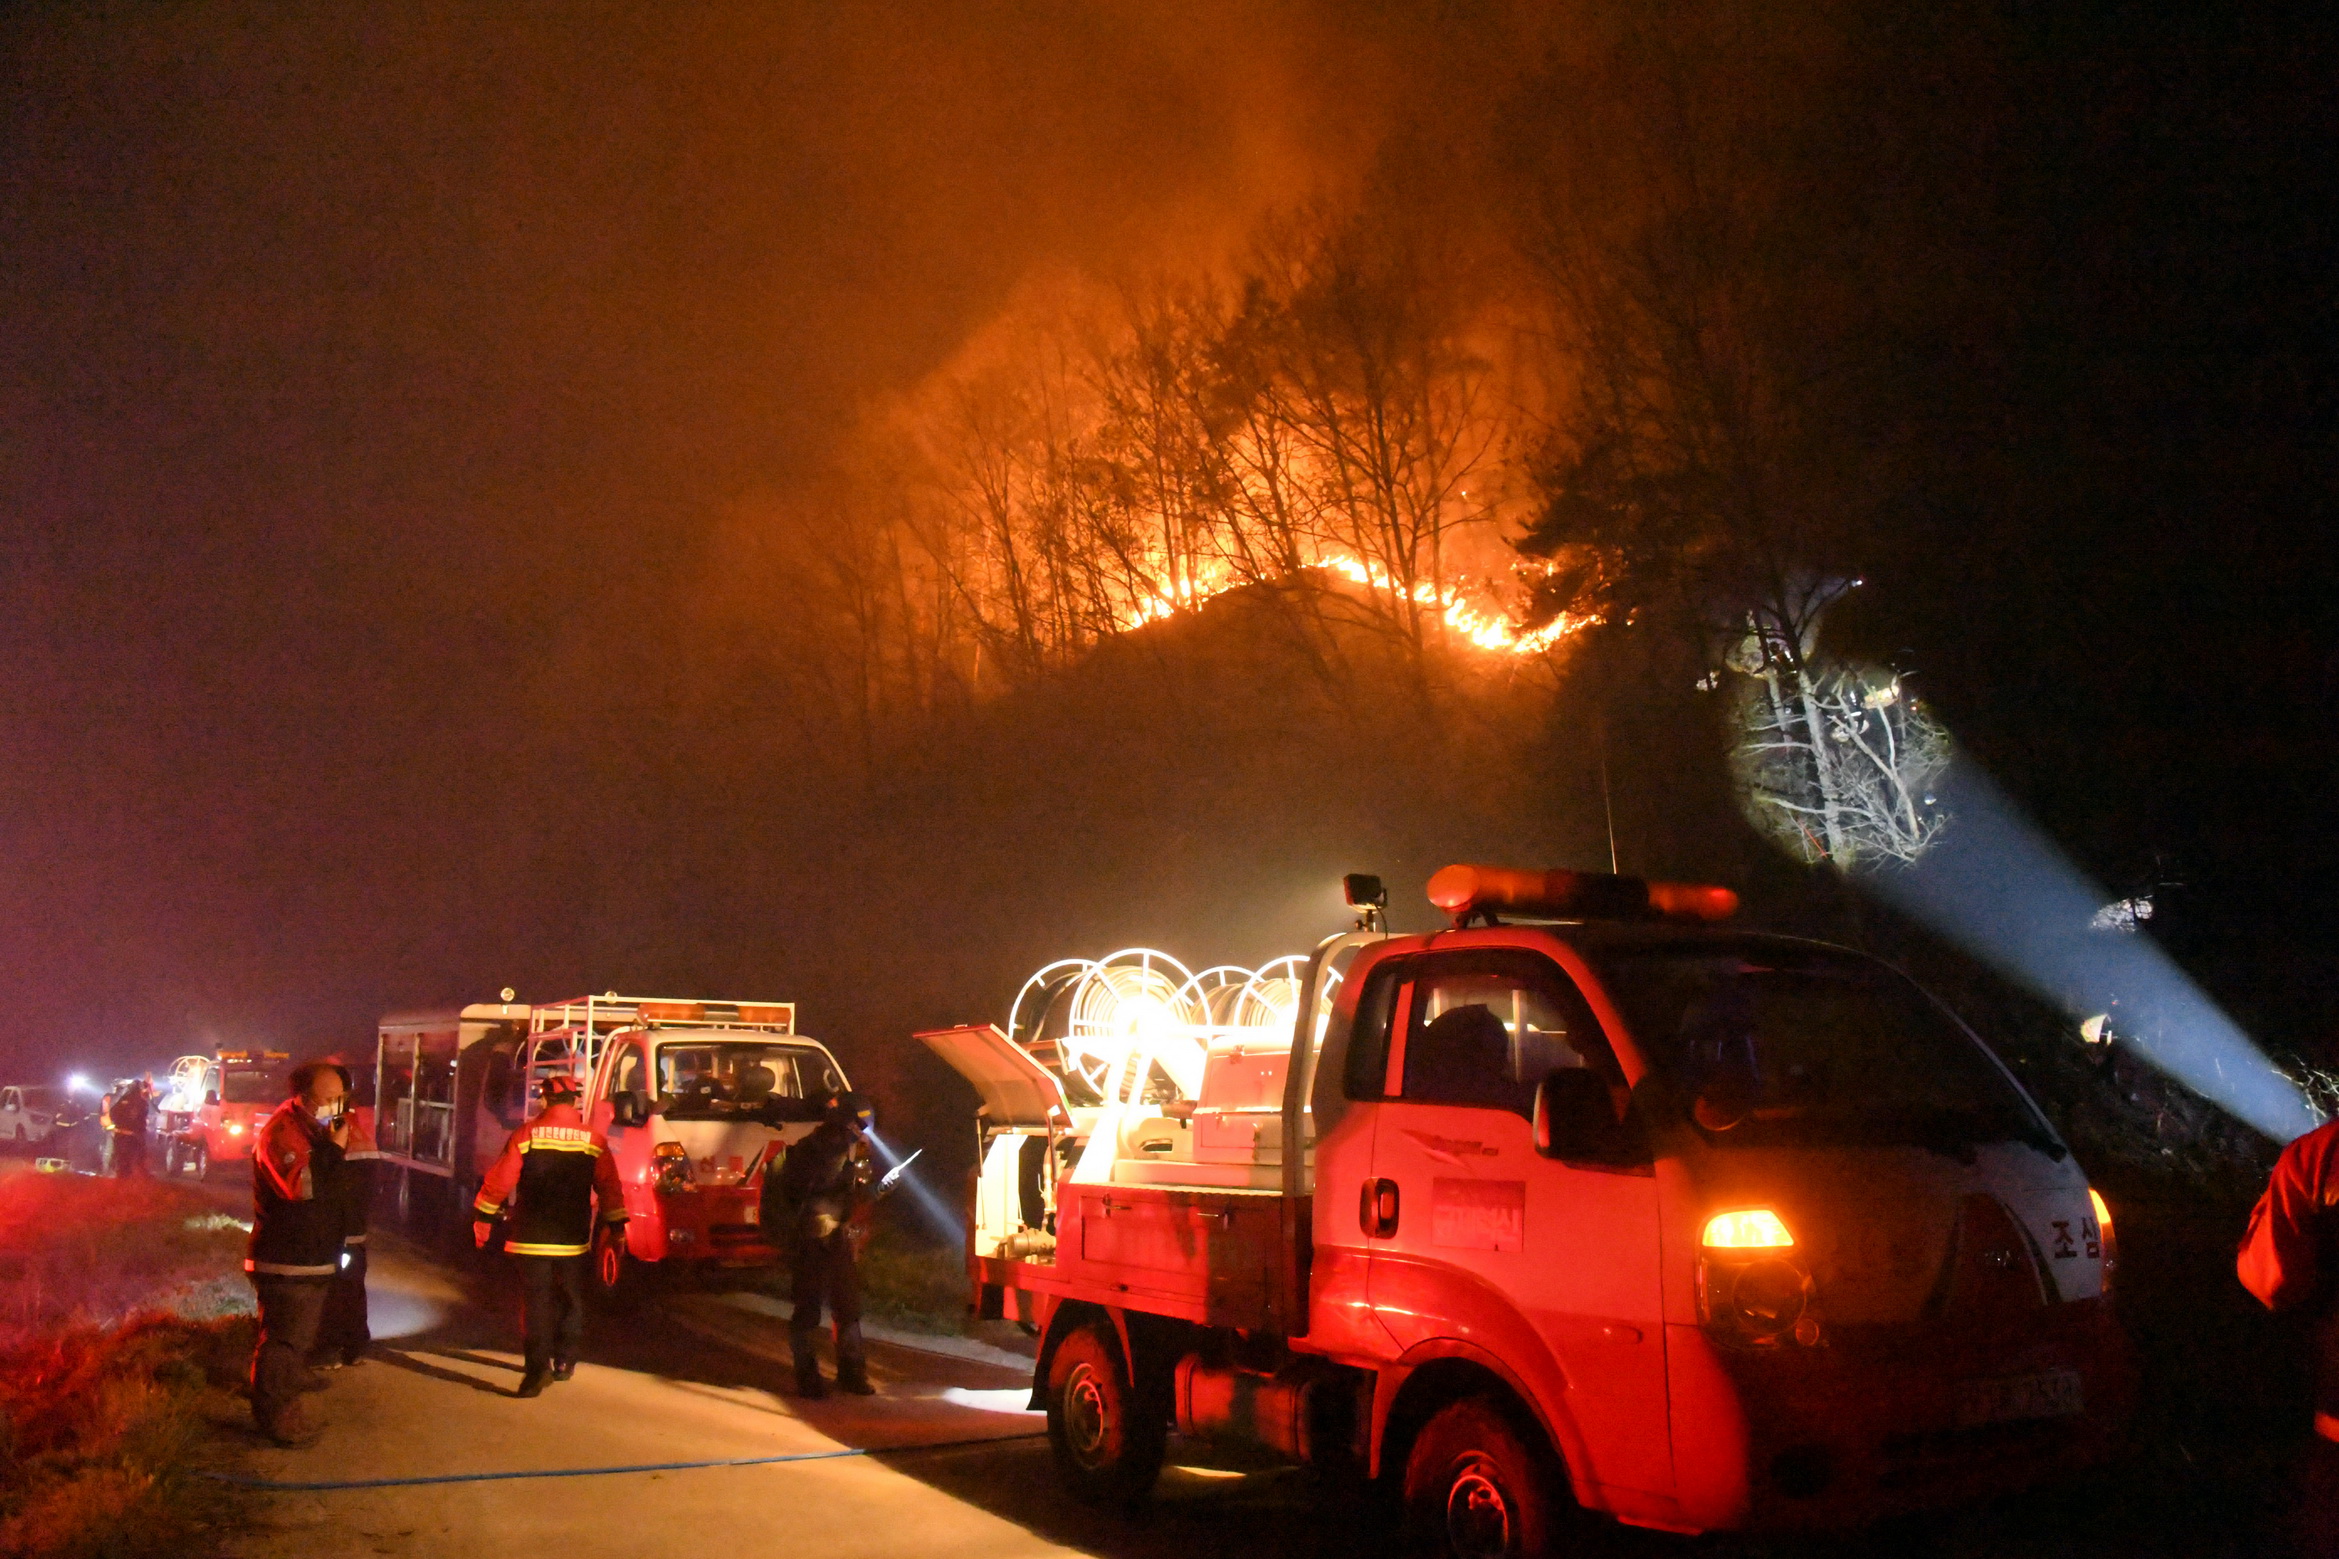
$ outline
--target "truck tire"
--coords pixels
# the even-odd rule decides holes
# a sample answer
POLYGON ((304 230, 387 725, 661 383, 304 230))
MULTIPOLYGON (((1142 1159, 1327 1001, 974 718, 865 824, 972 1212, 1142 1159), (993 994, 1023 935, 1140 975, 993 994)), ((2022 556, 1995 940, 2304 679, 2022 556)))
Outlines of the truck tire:
POLYGON ((1070 1332, 1057 1347, 1051 1362, 1047 1398, 1047 1432, 1059 1475, 1075 1498, 1098 1505, 1126 1505, 1143 1499, 1156 1481, 1166 1450, 1167 1416, 1150 1393, 1133 1388, 1115 1334, 1102 1323, 1090 1322, 1070 1332))
POLYGON ((210 1179, 211 1165, 207 1144, 199 1141, 183 1149, 182 1158, 188 1173, 199 1182, 210 1179))
POLYGON ((1486 1398, 1470 1397, 1446 1405, 1425 1423, 1413 1442, 1403 1472, 1403 1516, 1410 1551, 1442 1559, 1530 1559, 1548 1552, 1557 1516, 1554 1472, 1504 1412, 1486 1398))

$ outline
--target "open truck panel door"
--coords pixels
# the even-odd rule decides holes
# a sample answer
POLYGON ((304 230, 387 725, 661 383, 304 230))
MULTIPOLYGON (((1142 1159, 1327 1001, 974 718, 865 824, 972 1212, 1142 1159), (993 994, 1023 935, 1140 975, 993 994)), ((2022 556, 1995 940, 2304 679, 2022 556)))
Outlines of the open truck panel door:
MULTIPOLYGON (((979 1304, 984 1315, 1001 1315, 1007 1289, 1014 1286, 1002 1270, 983 1274, 987 1262, 1054 1252, 1053 1188, 1057 1173, 1047 1160, 1074 1125, 1061 1081, 993 1025, 986 1024, 923 1032, 916 1036, 972 1084, 982 1099, 980 1160, 973 1200, 971 1258, 975 1265, 979 1304)), ((1018 1319, 1029 1319, 1027 1309, 1017 1311, 1018 1319)))
POLYGON ((1067 1128, 1072 1118, 1060 1080, 1009 1039, 996 1025, 985 1024, 922 1032, 916 1036, 971 1083, 981 1096, 988 1128, 1039 1131, 1067 1128))

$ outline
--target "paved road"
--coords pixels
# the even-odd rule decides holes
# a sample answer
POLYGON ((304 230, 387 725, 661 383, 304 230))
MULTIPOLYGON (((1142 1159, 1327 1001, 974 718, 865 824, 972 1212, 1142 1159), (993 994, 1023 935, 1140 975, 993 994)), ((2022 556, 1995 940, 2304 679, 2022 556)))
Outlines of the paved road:
POLYGON ((876 1344, 871 1356, 880 1397, 803 1403, 782 1394, 786 1346, 777 1321, 714 1295, 685 1295, 627 1321, 599 1317, 578 1377, 529 1402, 514 1398, 516 1314, 503 1287, 384 1240, 373 1273, 377 1355, 311 1400, 330 1424, 319 1445, 296 1451, 257 1446, 247 1461, 256 1477, 296 1482, 615 1466, 872 1449, 878 1455, 773 1465, 274 1494, 265 1501, 266 1527, 242 1546, 251 1559, 388 1555, 721 1556, 778 1552, 844 1559, 865 1555, 975 1556, 1086 1553, 1141 1559, 1219 1552, 1333 1553, 1353 1551, 1351 1517, 1318 1501, 1301 1475, 1173 1466, 1153 1507, 1140 1516, 1086 1510, 1064 1499, 1053 1483, 1039 1415, 1022 1411, 1029 1378, 1003 1366, 876 1344))

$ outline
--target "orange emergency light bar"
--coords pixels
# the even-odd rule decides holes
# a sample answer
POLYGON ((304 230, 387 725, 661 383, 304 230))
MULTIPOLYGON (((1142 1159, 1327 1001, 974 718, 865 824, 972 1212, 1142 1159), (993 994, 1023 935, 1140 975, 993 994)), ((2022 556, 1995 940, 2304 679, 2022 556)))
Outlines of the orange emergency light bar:
POLYGON ((1529 918, 1574 919, 1641 919, 1653 917, 1711 922, 1728 919, 1739 907, 1736 892, 1719 886, 1647 882, 1635 877, 1554 869, 1545 871, 1473 865, 1451 865, 1437 872, 1428 883, 1428 896, 1433 905, 1453 916, 1458 927, 1481 915, 1492 922, 1498 912, 1529 918))

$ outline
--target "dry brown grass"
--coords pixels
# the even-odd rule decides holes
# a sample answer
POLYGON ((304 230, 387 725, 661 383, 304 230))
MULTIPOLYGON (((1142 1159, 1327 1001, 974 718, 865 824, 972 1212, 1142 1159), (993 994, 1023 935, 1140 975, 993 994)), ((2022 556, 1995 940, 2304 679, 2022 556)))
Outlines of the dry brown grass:
POLYGON ((235 1497, 198 1473, 219 1451, 208 1435, 210 1420, 228 1415, 252 1345, 251 1321, 225 1312, 250 1308, 238 1272, 243 1233, 197 1193, 165 1184, 21 1173, 0 1178, 0 1554, 23 1559, 121 1559, 211 1554, 236 1516, 235 1497))
POLYGON ((162 1312, 200 1318, 250 1312, 252 1299, 239 1271, 246 1232, 211 1199, 188 1187, 148 1178, 124 1180, 23 1171, 0 1175, 0 1348, 73 1321, 120 1322, 140 1313, 162 1312))

